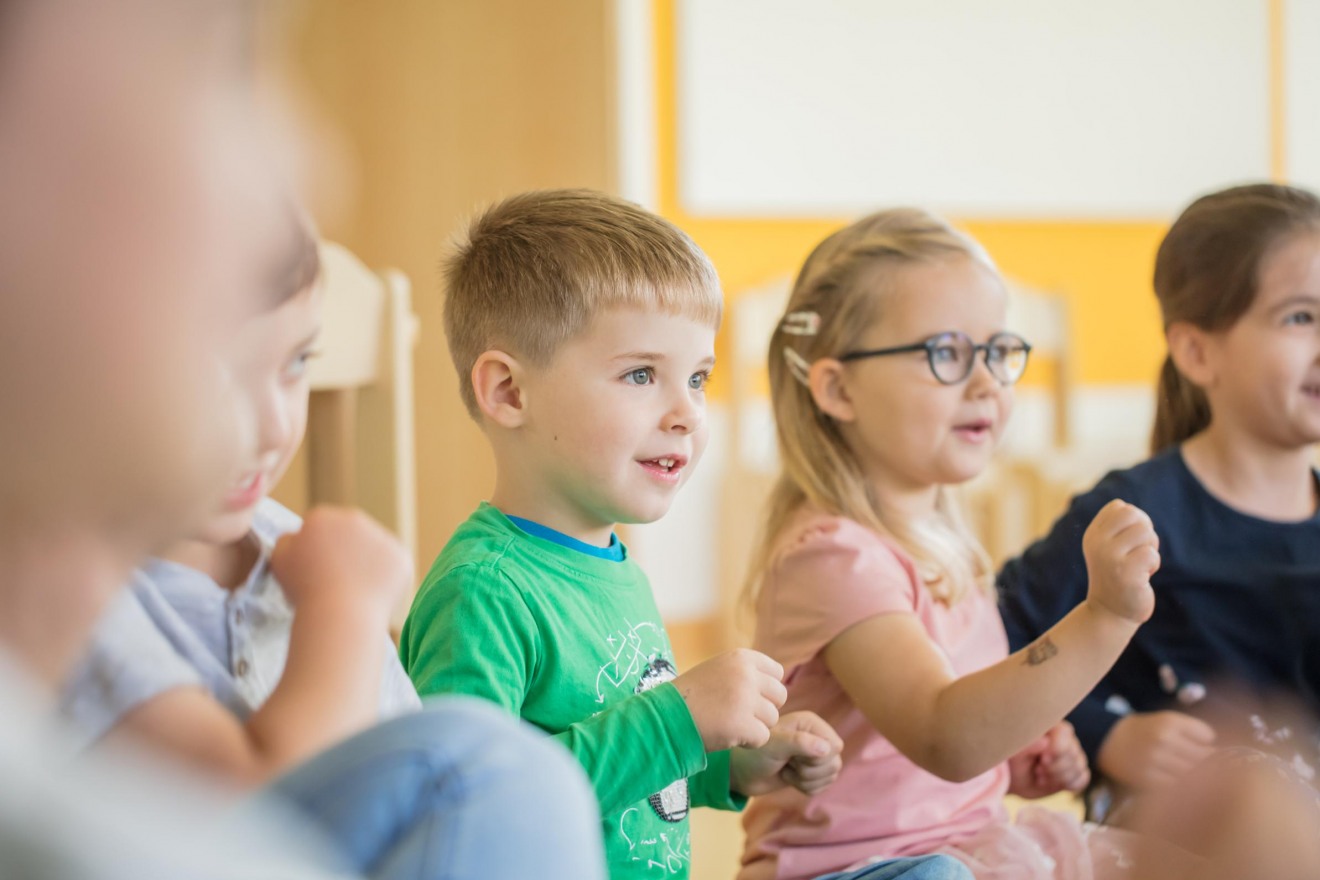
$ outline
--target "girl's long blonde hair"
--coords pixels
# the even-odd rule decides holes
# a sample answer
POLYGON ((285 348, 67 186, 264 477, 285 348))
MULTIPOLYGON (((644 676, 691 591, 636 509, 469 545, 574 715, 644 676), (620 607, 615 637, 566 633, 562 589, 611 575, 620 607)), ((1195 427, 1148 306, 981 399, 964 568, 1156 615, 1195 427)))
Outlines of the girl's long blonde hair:
POLYGON ((906 208, 874 213, 829 236, 809 255, 795 282, 785 315, 771 338, 768 355, 771 396, 782 469, 771 494, 743 592, 745 604, 754 605, 776 541, 792 516, 806 504, 853 520, 897 542, 913 559, 920 577, 935 599, 952 605, 974 588, 992 591, 991 560, 966 525, 950 488, 941 486, 938 493, 934 519, 913 523, 881 507, 868 485, 858 459, 845 442, 836 422, 818 409, 805 381, 805 365, 858 348, 864 335, 883 315, 889 274, 901 266, 956 257, 971 258, 997 272, 987 254, 976 242, 926 211, 906 208))

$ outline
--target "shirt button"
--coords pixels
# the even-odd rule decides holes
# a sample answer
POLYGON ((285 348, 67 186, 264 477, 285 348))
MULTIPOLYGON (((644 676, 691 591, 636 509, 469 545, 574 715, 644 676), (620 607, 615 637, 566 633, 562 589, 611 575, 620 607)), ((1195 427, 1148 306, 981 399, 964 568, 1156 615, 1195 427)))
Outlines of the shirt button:
POLYGON ((249 670, 249 665, 247 659, 240 659, 237 665, 237 674, 241 677, 245 677, 249 670))
POLYGON ((241 608, 234 611, 234 619, 236 624, 242 624, 244 620, 244 614, 241 608))

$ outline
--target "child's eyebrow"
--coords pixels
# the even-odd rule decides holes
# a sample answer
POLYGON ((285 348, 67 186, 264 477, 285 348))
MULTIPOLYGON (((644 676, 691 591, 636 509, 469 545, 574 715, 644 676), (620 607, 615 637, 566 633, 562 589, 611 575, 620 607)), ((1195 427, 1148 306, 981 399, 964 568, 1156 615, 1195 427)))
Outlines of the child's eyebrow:
POLYGON ((1301 293, 1291 296, 1286 300, 1275 305, 1271 311, 1277 313, 1299 305, 1309 305, 1313 306, 1320 303, 1320 298, 1310 294, 1301 293))
POLYGON ((632 352, 623 353, 614 357, 613 360, 620 361, 663 361, 667 359, 663 353, 636 351, 632 352))
MULTIPOLYGON (((619 361, 646 362, 662 362, 668 359, 666 355, 662 353, 637 351, 639 352, 630 352, 618 355, 612 360, 619 361)), ((698 366, 709 369, 715 365, 716 360, 713 354, 699 362, 698 366)))
POLYGON ((315 329, 294 346, 295 350, 307 347, 315 343, 322 332, 323 327, 318 325, 315 329))

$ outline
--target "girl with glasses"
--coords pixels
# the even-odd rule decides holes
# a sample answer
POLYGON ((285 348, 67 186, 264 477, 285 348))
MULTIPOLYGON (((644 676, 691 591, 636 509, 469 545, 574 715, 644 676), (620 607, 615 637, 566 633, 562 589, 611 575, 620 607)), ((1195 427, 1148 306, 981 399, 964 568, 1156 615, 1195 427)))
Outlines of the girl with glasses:
POLYGON ((1143 512, 1120 501, 1099 512, 1084 538, 1090 585, 1070 614, 1012 657, 994 601, 988 557, 963 522, 951 491, 986 468, 1012 408, 1012 387, 1025 369, 1031 346, 1006 328, 1006 290, 990 258, 975 242, 924 211, 905 209, 876 213, 826 238, 806 260, 769 348, 769 370, 782 466, 746 587, 756 611, 755 646, 785 665, 789 709, 814 709, 844 738, 844 769, 833 787, 817 794, 785 793, 754 799, 744 818, 748 836, 740 880, 884 877, 884 860, 939 852, 960 859, 978 878, 1092 877, 1091 864, 1117 868, 1116 851, 1093 855, 1093 846, 1119 846, 1124 832, 1087 833, 1075 819, 1045 810, 1027 810, 1013 825, 1004 813, 1003 796, 1010 791, 1030 797, 1086 787, 1085 758, 1063 716, 1096 684, 1153 609, 1149 579, 1159 563, 1154 529, 1143 512))

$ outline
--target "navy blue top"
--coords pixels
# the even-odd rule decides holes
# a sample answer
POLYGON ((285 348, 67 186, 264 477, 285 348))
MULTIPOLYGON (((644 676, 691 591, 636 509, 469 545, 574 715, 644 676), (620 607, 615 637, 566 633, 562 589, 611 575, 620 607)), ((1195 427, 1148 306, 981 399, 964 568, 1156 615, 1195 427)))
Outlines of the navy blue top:
POLYGON ((1151 517, 1160 540, 1161 568, 1151 580, 1156 596, 1156 609, 1109 673, 1069 717, 1092 763, 1111 727, 1125 711, 1149 712, 1173 707, 1221 720, 1227 715, 1247 721, 1251 711, 1239 701, 1285 692, 1300 696, 1313 711, 1320 682, 1320 514, 1299 522, 1271 522, 1238 512, 1212 496, 1191 473, 1176 447, 1127 470, 1111 472, 1092 490, 1073 499, 1069 509, 1046 537, 1006 564, 998 576, 1001 613, 1014 651, 1028 645, 1085 598, 1088 586, 1081 537, 1093 517, 1108 502, 1118 497, 1143 509, 1151 517), (1191 709, 1176 696, 1194 701, 1203 688, 1206 696, 1191 709), (1237 700, 1223 713, 1227 699, 1237 700))
POLYGON ((528 535, 546 540, 595 557, 618 562, 624 561, 627 551, 616 534, 612 533, 610 544, 604 548, 587 543, 547 526, 525 518, 504 514, 513 524, 528 535))

